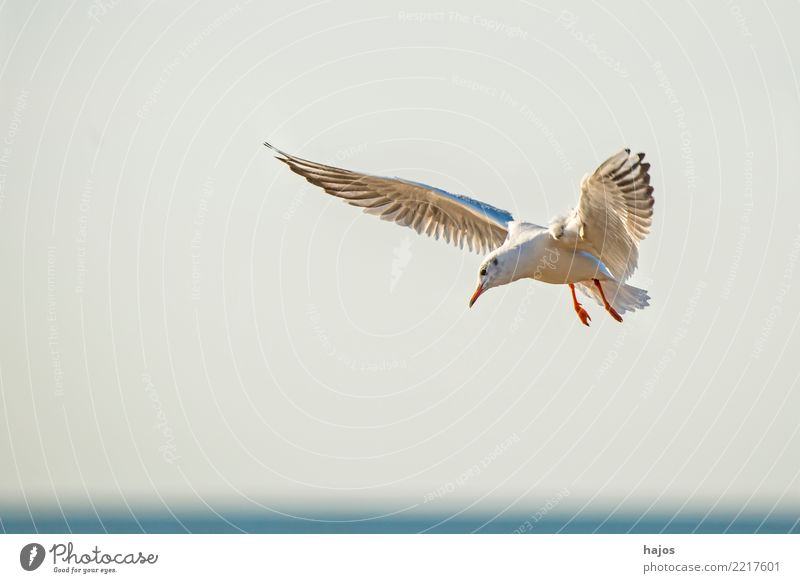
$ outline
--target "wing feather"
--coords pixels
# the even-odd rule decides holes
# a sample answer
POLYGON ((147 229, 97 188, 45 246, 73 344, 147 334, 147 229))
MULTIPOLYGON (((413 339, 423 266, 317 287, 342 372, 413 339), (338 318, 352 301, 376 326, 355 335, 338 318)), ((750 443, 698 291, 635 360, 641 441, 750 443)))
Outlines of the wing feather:
POLYGON ((550 226, 550 231, 556 239, 567 234, 576 238, 577 242, 594 254, 605 264, 614 276, 623 281, 635 271, 638 261, 638 242, 644 239, 650 231, 654 205, 653 188, 650 184, 649 163, 643 162, 645 153, 632 154, 627 148, 605 161, 591 176, 587 175, 581 182, 581 191, 577 207, 565 216, 555 218, 550 226))
POLYGON ((444 240, 462 248, 466 245, 473 251, 486 253, 500 246, 506 238, 509 224, 514 218, 509 212, 462 195, 453 194, 431 186, 402 179, 374 176, 325 165, 292 156, 265 143, 291 170, 316 186, 354 206, 362 208, 365 212, 413 229, 418 233, 444 240))

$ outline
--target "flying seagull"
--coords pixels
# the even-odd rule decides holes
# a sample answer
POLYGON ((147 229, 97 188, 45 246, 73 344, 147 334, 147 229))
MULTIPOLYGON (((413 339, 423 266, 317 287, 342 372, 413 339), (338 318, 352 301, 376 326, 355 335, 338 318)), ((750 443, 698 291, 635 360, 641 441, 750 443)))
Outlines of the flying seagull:
POLYGON ((293 171, 327 192, 368 213, 455 245, 485 255, 478 273, 477 288, 470 298, 469 307, 489 289, 525 278, 569 286, 574 309, 583 325, 589 326, 590 316, 576 298, 576 287, 599 303, 617 322, 622 322, 621 314, 649 306, 647 291, 624 283, 637 268, 638 244, 650 231, 654 202, 648 164, 643 161, 645 155, 624 149, 601 164, 593 173, 582 178, 577 206, 565 214, 552 219, 547 227, 515 220, 509 212, 477 200, 414 181, 359 173, 298 158, 265 143, 293 171))

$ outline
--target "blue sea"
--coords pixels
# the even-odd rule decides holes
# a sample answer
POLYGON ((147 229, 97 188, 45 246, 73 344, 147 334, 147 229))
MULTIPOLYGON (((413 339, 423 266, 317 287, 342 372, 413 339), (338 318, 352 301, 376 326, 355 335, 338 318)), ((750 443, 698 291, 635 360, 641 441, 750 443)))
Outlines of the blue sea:
POLYGON ((99 511, 93 512, 62 510, 45 512, 10 510, 0 511, 0 531, 7 533, 300 533, 510 533, 533 534, 567 533, 572 534, 605 533, 675 534, 692 533, 714 534, 727 533, 800 533, 800 516, 701 514, 560 515, 554 513, 533 521, 530 516, 520 515, 507 516, 408 514, 378 517, 330 514, 314 518, 294 518, 266 511, 248 512, 236 511, 228 512, 188 510, 182 513, 173 509, 165 511, 99 511))

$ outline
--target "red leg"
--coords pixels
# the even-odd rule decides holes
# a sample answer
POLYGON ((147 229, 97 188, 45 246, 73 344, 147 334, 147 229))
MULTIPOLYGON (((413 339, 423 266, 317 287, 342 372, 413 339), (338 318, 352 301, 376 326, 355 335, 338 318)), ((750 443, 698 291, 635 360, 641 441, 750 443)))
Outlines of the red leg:
POLYGON ((569 286, 571 290, 573 301, 573 305, 576 312, 581 321, 584 325, 589 326, 590 316, 577 300, 574 284, 570 283, 569 286))
POLYGON ((619 314, 609 303, 606 298, 600 282, 598 279, 593 279, 594 283, 599 291, 604 304, 605 308, 608 312, 616 321, 621 322, 623 321, 622 317, 619 314))

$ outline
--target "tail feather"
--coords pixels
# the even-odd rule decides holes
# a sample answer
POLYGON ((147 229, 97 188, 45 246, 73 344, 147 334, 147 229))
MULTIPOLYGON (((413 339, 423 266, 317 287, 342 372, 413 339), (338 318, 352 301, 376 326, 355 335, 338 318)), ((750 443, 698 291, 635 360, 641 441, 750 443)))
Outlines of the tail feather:
MULTIPOLYGON (((648 306, 650 298, 647 291, 636 287, 613 280, 607 280, 601 282, 605 295, 612 307, 620 314, 630 311, 641 310, 648 306)), ((598 290, 592 281, 588 281, 575 284, 582 293, 587 296, 594 299, 599 305, 603 305, 602 299, 598 290)))

